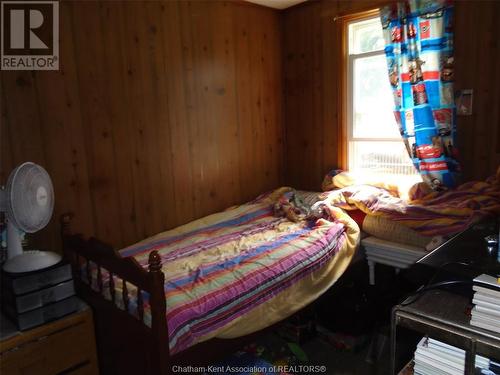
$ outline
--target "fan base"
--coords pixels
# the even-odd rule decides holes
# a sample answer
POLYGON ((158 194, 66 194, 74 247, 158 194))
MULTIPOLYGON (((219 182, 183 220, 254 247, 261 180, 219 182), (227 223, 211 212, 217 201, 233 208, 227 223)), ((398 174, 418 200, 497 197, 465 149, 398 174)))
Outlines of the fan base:
POLYGON ((61 256, 53 252, 32 250, 30 251, 26 251, 19 255, 13 257, 7 260, 3 266, 3 271, 11 273, 19 273, 30 272, 39 270, 47 268, 56 264, 62 260, 61 256))

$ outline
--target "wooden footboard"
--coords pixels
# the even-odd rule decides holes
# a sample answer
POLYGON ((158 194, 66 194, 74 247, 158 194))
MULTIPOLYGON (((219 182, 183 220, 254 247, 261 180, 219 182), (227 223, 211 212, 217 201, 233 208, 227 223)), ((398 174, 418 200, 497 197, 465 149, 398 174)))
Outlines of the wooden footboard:
POLYGON ((164 292, 164 275, 161 269, 161 258, 156 251, 150 252, 147 271, 133 258, 123 258, 110 246, 94 238, 85 239, 80 235, 72 233, 71 228, 72 213, 61 216, 61 223, 64 254, 72 267, 75 285, 78 295, 91 305, 95 312, 96 333, 101 372, 107 374, 119 373, 124 374, 167 374, 170 369, 170 357, 168 347, 168 331, 166 319, 166 304, 164 292), (149 296, 151 319, 151 327, 144 323, 144 302, 140 291, 147 292, 149 296), (137 288, 137 307, 135 313, 131 313, 129 303, 129 290, 132 285, 137 288), (108 275, 108 299, 104 295, 104 276, 108 275), (118 288, 115 284, 114 275, 123 284, 118 288), (123 306, 118 308, 116 302, 120 297, 123 306), (116 290, 120 288, 119 297, 116 290), (92 279, 97 281, 92 285, 92 279))

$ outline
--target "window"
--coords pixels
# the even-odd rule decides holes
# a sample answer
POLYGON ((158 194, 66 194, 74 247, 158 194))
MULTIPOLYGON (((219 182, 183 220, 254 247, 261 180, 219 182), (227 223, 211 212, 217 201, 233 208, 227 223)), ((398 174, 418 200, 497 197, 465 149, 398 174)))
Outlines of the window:
POLYGON ((413 176, 417 175, 399 132, 393 113, 394 104, 392 90, 388 81, 386 60, 384 52, 384 42, 382 26, 378 16, 347 22, 347 77, 346 81, 347 97, 346 115, 347 127, 347 157, 349 170, 355 172, 383 174, 409 175, 413 176))

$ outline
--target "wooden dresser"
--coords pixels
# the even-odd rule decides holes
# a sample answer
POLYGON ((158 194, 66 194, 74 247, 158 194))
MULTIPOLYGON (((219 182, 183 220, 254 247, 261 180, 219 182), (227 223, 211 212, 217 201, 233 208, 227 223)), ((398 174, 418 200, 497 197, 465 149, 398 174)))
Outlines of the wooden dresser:
POLYGON ((28 375, 32 374, 41 375, 70 374, 98 374, 98 366, 96 352, 93 320, 91 308, 86 307, 81 310, 58 320, 24 332, 19 332, 13 336, 0 341, 0 374, 5 375, 28 375))

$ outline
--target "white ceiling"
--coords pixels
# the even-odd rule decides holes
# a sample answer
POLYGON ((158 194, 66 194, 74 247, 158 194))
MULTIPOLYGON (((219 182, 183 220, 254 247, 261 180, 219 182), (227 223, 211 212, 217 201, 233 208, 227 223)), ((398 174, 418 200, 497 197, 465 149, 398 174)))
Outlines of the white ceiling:
POLYGON ((277 9, 284 9, 292 6, 307 1, 305 0, 246 0, 246 1, 257 4, 277 9))

